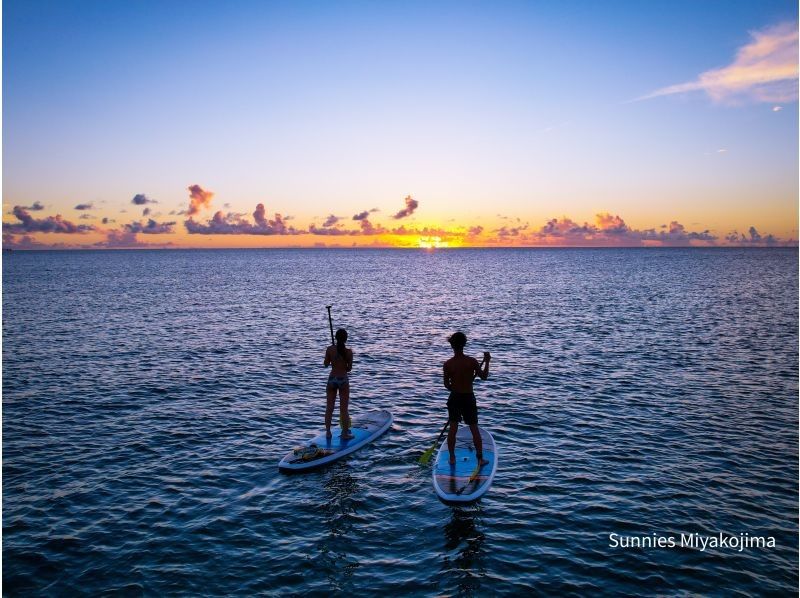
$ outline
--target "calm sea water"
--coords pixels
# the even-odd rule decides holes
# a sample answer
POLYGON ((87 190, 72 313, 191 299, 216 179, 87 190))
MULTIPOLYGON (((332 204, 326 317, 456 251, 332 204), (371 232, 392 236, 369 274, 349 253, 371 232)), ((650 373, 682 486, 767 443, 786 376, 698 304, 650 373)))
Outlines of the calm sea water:
POLYGON ((548 592, 562 594, 795 593, 798 582, 798 250, 695 249, 595 250, 355 250, 16 252, 3 258, 3 592, 58 595, 119 591, 131 594, 327 594, 335 592, 441 595, 548 592), (416 463, 442 427, 446 413, 440 370, 450 351, 445 338, 457 328, 468 333, 468 353, 493 352, 491 378, 476 387, 482 425, 492 431, 502 456, 491 491, 473 508, 450 508, 435 498, 428 469, 416 463), (285 476, 275 466, 284 453, 321 427, 324 408, 323 352, 329 340, 325 305, 333 303, 334 325, 347 327, 356 361, 352 377, 352 411, 389 408, 396 422, 386 436, 344 461, 312 474, 285 476), (774 536, 775 549, 612 549, 608 535, 720 534, 774 536))

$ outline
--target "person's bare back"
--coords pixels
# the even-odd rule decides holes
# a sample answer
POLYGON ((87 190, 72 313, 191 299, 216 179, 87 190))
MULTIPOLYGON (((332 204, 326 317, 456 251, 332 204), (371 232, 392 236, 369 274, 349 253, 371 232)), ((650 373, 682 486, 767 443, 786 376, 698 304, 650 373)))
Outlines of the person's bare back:
POLYGON ((481 375, 481 366, 477 360, 462 353, 456 355, 445 362, 444 367, 444 382, 446 387, 450 390, 459 393, 473 393, 473 381, 475 377, 481 375))
POLYGON ((346 376, 348 372, 352 369, 353 357, 353 351, 346 347, 344 357, 339 354, 336 345, 331 345, 327 347, 324 364, 326 366, 331 365, 331 376, 339 377, 346 376))

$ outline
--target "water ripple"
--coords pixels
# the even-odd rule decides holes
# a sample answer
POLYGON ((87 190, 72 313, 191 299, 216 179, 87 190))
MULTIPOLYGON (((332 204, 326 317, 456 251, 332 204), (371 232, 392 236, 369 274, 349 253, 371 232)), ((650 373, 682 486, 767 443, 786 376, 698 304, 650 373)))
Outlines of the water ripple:
POLYGON ((515 594, 739 594, 792 592, 797 588, 798 263, 796 250, 652 250, 315 251, 17 252, 3 259, 3 499, 4 590, 10 594, 304 594, 401 592, 430 595, 515 594), (482 423, 491 429, 501 452, 501 469, 489 494, 477 505, 456 509, 439 504, 417 457, 437 436, 446 415, 440 368, 449 351, 445 338, 456 328, 468 332, 471 352, 493 351, 491 380, 477 386, 482 423), (352 377, 353 411, 384 408, 394 412, 394 427, 377 442, 321 471, 299 476, 278 475, 276 464, 286 450, 320 427, 324 402, 322 356, 329 337, 326 304, 334 304, 335 325, 347 327, 357 361, 352 377), (610 534, 743 534, 775 536, 778 548, 737 552, 683 549, 621 550, 608 547, 610 534))

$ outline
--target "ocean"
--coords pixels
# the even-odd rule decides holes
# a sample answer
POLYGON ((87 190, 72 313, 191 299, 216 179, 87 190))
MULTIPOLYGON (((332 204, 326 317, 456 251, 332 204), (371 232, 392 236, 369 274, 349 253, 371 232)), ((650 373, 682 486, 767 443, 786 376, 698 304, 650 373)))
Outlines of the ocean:
POLYGON ((798 249, 647 249, 279 250, 21 251, 3 255, 3 592, 8 595, 63 595, 117 592, 129 595, 329 595, 334 593, 421 595, 773 593, 795 595, 798 579, 798 249), (501 461, 492 488, 476 505, 457 508, 440 503, 433 492, 430 469, 417 463, 447 420, 441 365, 452 353, 446 339, 455 330, 465 331, 471 356, 492 351, 490 378, 475 383, 480 422, 496 439, 501 461), (351 381, 351 413, 386 408, 395 415, 391 431, 350 457, 313 473, 290 476, 277 472, 279 458, 322 428, 325 402, 323 356, 330 339, 326 307, 331 304, 335 327, 346 327, 355 358, 351 381), (680 544, 682 538, 740 538, 740 547, 680 544), (772 538, 774 546, 741 546, 741 538, 772 538), (661 537, 678 539, 675 546, 658 544, 661 537))

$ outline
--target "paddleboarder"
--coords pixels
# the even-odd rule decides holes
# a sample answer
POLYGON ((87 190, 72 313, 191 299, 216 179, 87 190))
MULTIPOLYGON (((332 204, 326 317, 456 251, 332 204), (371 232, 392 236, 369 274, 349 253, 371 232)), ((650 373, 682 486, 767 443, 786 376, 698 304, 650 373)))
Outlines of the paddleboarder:
POLYGON ((464 348, 467 343, 467 336, 462 332, 456 332, 448 339, 454 353, 453 357, 444 363, 443 374, 444 386, 451 392, 447 403, 449 423, 448 441, 449 459, 450 466, 455 465, 455 444, 459 421, 463 420, 465 424, 469 426, 480 465, 489 464, 483 459, 482 444, 478 423, 476 400, 473 390, 473 380, 478 377, 485 381, 489 375, 489 364, 491 357, 489 352, 484 352, 484 361, 480 363, 475 359, 464 354, 464 348))
POLYGON ((327 401, 325 419, 326 437, 331 438, 331 429, 332 418, 337 392, 340 400, 340 411, 341 439, 346 440, 354 438, 350 431, 349 404, 349 397, 350 393, 348 373, 351 371, 353 363, 353 351, 345 346, 348 336, 345 329, 341 328, 336 331, 335 338, 337 342, 327 347, 324 360, 324 366, 332 368, 327 381, 326 389, 327 401))

